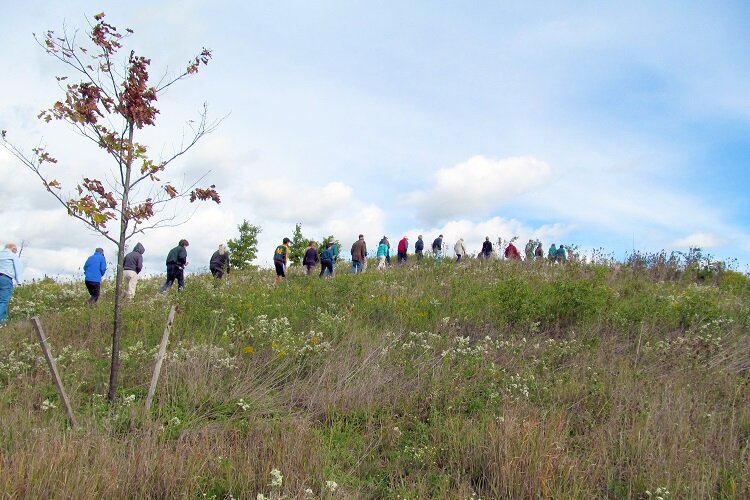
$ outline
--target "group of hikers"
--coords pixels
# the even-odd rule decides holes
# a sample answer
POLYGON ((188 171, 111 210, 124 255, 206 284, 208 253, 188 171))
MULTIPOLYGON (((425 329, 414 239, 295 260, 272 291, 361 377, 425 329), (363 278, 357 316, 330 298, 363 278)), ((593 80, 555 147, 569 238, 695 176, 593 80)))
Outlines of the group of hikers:
MULTIPOLYGON (((319 277, 332 276, 338 259, 340 244, 331 237, 326 243, 323 251, 319 252, 317 243, 313 241, 309 242, 301 262, 309 276, 319 261, 321 267, 319 277)), ((351 272, 355 274, 361 273, 366 269, 368 253, 364 235, 360 234, 351 247, 351 272)), ((286 268, 289 262, 291 240, 285 237, 280 245, 276 248, 274 254, 274 264, 276 271, 276 282, 286 277, 286 268)), ((384 270, 390 263, 391 248, 388 236, 383 236, 378 245, 375 256, 377 260, 377 270, 384 270)), ((542 242, 530 238, 524 249, 526 261, 544 260, 545 256, 542 242)), ((554 242, 547 251, 548 261, 563 263, 567 261, 572 250, 561 244, 557 247, 554 242)), ((397 244, 397 262, 400 264, 408 262, 409 252, 409 238, 405 235, 397 244)), ((446 254, 444 238, 441 233, 432 243, 432 257, 440 262, 446 254)), ((477 258, 488 260, 495 257, 493 245, 487 235, 477 258)), ((512 239, 505 248, 503 255, 505 259, 521 261, 522 257, 512 239)), ((454 245, 456 262, 460 262, 468 256, 463 237, 459 238, 454 245)), ((422 235, 419 235, 414 245, 414 252, 417 262, 423 261, 425 254, 425 244, 422 235)))
MULTIPOLYGON (((15 243, 7 243, 0 253, 0 328, 6 325, 8 305, 13 293, 13 285, 23 283, 23 269, 19 259, 20 253, 15 243)), ((319 277, 333 276, 340 253, 340 244, 331 236, 320 252, 316 242, 310 240, 302 258, 302 264, 308 276, 314 268, 320 263, 319 277)), ((182 239, 168 252, 166 259, 166 280, 160 291, 165 293, 176 280, 180 291, 185 287, 184 269, 188 265, 187 254, 188 240, 182 239)), ((94 253, 85 261, 83 268, 85 285, 89 294, 88 304, 95 304, 99 299, 101 282, 107 270, 107 262, 102 248, 96 248, 94 253)), ((139 275, 143 268, 144 246, 139 242, 123 259, 123 296, 130 299, 135 296, 139 275)), ((361 233, 351 247, 351 272, 356 274, 366 271, 368 252, 364 237, 361 233)), ((282 243, 275 249, 273 259, 277 282, 285 278, 291 254, 289 238, 283 238, 282 243)), ((213 254, 209 262, 209 270, 215 278, 220 279, 229 271, 229 254, 222 243, 213 254)), ((391 248, 388 237, 383 236, 378 245, 376 253, 377 269, 383 270, 390 264, 391 248)), ((530 239, 523 250, 527 261, 544 260, 545 254, 541 242, 530 239)), ((562 245, 556 246, 553 242, 546 255, 551 262, 565 263, 570 257, 571 249, 562 245)), ((431 242, 432 257, 439 262, 447 255, 444 238, 441 234, 431 242)), ((409 238, 405 236, 397 243, 397 263, 407 263, 409 256, 409 238)), ((493 245, 488 235, 477 258, 488 260, 496 257, 493 245)), ((456 262, 462 262, 468 255, 463 238, 459 238, 453 246, 456 262)), ((521 261, 522 257, 511 239, 502 253, 505 259, 521 261)), ((425 258, 425 242, 420 234, 414 244, 414 254, 418 263, 425 258)))

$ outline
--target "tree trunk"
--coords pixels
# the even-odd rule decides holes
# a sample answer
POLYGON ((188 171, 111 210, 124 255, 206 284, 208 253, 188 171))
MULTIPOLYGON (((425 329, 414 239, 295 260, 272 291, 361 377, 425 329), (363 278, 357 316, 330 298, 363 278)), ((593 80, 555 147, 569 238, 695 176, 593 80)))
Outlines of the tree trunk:
POLYGON ((128 140, 129 148, 124 168, 122 197, 120 209, 120 226, 117 257, 117 268, 115 282, 114 315, 112 341, 109 388, 107 398, 110 403, 116 399, 120 363, 119 356, 119 344, 121 332, 122 316, 122 292, 124 257, 125 246, 127 238, 127 230, 129 219, 128 209, 131 167, 133 162, 133 153, 132 149, 134 130, 134 126, 130 122, 128 140))

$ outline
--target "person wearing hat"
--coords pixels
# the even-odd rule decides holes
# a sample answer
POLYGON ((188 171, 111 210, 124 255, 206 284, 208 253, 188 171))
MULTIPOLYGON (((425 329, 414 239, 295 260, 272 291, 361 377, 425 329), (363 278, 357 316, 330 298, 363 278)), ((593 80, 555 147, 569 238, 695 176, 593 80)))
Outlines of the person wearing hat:
POLYGON ((274 254, 274 264, 276 271, 275 283, 286 277, 285 272, 290 252, 289 245, 291 241, 289 238, 285 237, 282 242, 282 244, 276 247, 274 254))
POLYGON ((397 261, 399 264, 407 262, 408 255, 407 257, 408 248, 408 237, 404 236, 398 243, 397 252, 397 261))
POLYGON ((19 284, 23 282, 23 268, 17 255, 18 249, 15 243, 9 242, 5 246, 0 252, 0 328, 6 326, 8 306, 13 293, 13 284, 19 284))
POLYGON ((190 245, 186 239, 181 239, 176 247, 173 248, 168 254, 166 259, 167 277, 165 284, 161 287, 161 292, 166 292, 172 285, 176 278, 178 282, 178 291, 183 290, 185 285, 184 278, 184 268, 188 265, 186 247, 190 245))
POLYGON ((83 267, 85 279, 85 284, 90 296, 87 303, 91 305, 96 304, 100 296, 100 289, 101 281, 107 269, 106 262, 102 248, 96 248, 94 254, 87 259, 83 267))

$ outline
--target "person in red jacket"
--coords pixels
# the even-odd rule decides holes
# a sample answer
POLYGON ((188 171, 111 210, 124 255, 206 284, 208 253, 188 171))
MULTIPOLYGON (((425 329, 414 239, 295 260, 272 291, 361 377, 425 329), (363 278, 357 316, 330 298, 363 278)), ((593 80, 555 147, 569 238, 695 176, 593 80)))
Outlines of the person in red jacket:
POLYGON ((520 260, 521 258, 520 254, 518 250, 512 242, 510 243, 509 243, 505 250, 504 255, 506 259, 516 260, 520 260))
POLYGON ((398 263, 403 263, 407 261, 408 241, 408 237, 404 236, 398 243, 397 252, 398 263))

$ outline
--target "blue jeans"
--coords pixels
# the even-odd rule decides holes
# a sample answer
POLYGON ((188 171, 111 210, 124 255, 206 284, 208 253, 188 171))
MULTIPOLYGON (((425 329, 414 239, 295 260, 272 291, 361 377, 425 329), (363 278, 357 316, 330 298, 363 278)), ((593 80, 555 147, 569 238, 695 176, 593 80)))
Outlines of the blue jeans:
POLYGON ((0 324, 4 324, 6 322, 7 318, 8 305, 12 296, 13 290, 13 282, 11 278, 5 275, 0 275, 0 324))
POLYGON ((359 261, 353 260, 352 263, 352 273, 357 274, 362 272, 363 268, 362 263, 359 261))

